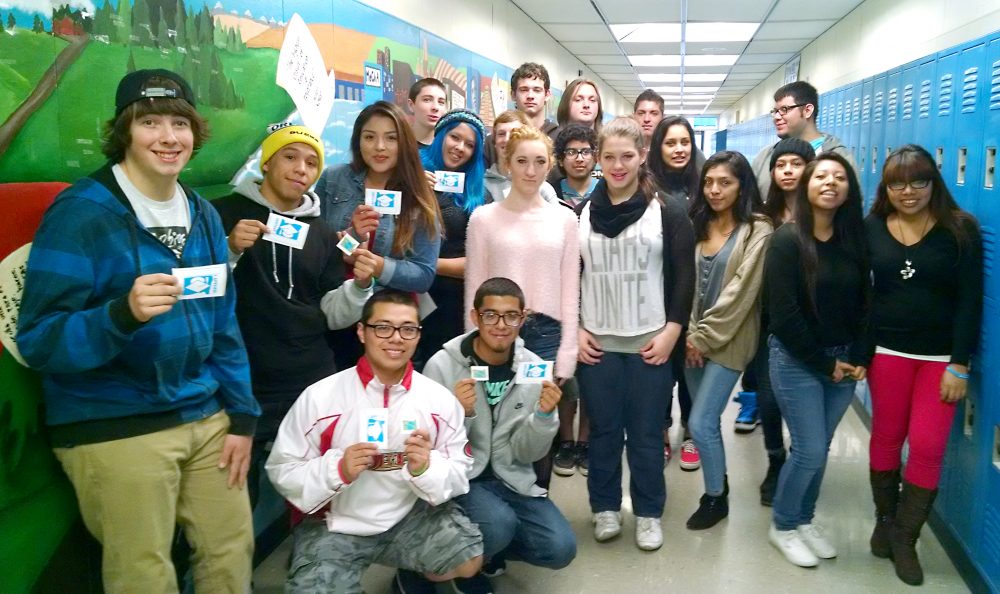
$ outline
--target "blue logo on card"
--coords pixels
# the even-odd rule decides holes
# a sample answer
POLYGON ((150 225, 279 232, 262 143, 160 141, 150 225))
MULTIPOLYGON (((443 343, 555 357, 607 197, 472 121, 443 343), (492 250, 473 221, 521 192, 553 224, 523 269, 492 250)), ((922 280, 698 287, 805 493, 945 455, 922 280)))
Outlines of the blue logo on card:
POLYGON ((215 281, 213 275, 196 275, 184 279, 183 284, 183 295, 210 295, 215 281))
POLYGON ((373 418, 368 418, 367 437, 367 442, 380 442, 384 441, 384 433, 386 421, 384 420, 373 418))
POLYGON ((291 240, 297 240, 302 229, 302 225, 298 223, 294 223, 289 221, 279 221, 274 233, 279 236, 291 240))
POLYGON ((541 363, 537 364, 529 364, 524 375, 529 378, 542 378, 545 376, 547 368, 547 363, 541 363))
POLYGON ((441 185, 454 189, 457 189, 459 185, 459 176, 453 173, 444 173, 440 181, 441 185))
POLYGON ((395 204, 395 195, 390 193, 382 192, 376 192, 374 200, 374 206, 382 208, 394 208, 395 204))

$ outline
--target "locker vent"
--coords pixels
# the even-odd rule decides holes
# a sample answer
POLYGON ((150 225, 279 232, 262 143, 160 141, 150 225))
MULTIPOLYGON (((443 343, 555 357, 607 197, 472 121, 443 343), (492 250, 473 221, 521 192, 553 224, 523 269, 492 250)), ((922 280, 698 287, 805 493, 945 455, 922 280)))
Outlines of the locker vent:
POLYGON ((869 94, 864 96, 862 104, 862 111, 861 120, 863 124, 869 124, 870 120, 871 112, 871 95, 869 94))
POLYGON ((987 500, 984 515, 984 524, 982 532, 982 544, 985 559, 989 559, 995 564, 1000 563, 1000 511, 997 506, 996 502, 987 500))
POLYGON ((878 91, 875 95, 874 103, 873 108, 873 119, 875 123, 881 123, 883 114, 884 102, 884 95, 883 91, 878 91))
POLYGON ((896 121, 898 108, 898 93, 896 88, 889 89, 887 112, 887 121, 891 123, 896 121))
POLYGON ((834 126, 837 127, 841 126, 843 123, 843 113, 844 109, 843 102, 841 101, 836 104, 836 110, 834 120, 834 126))
POLYGON ((992 66, 990 96, 990 102, 989 109, 992 110, 1000 109, 1000 59, 992 63, 992 66))
POLYGON ((929 117, 931 100, 931 82, 929 79, 921 82, 919 97, 919 118, 924 119, 929 117))
POLYGON ((856 97, 853 102, 852 115, 852 121, 854 125, 858 125, 860 118, 860 98, 856 97))
POLYGON ((976 104, 978 80, 978 67, 972 67, 964 71, 962 94, 962 102, 961 113, 974 113, 976 109, 976 104))
POLYGON ((913 115, 913 84, 908 84, 903 88, 902 110, 901 108, 902 115, 901 119, 904 121, 912 119, 913 115))
POLYGON ((997 251, 997 235, 996 230, 992 226, 982 225, 981 230, 983 245, 983 255, 984 277, 991 277, 995 272, 995 263, 997 251))
POLYGON ((944 74, 940 79, 938 107, 939 105, 938 117, 945 117, 951 115, 953 90, 952 85, 952 74, 944 74))

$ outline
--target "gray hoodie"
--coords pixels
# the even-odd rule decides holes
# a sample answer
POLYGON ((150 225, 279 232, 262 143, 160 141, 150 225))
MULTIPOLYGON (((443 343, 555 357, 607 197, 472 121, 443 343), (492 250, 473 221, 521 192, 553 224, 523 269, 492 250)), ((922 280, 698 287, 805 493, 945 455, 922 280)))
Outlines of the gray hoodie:
MULTIPOLYGON (((771 182, 770 160, 777 142, 761 150, 753 161, 752 168, 757 180, 762 199, 766 201, 771 182)), ((849 148, 843 144, 840 139, 830 134, 818 132, 826 137, 819 151, 816 152, 817 156, 824 153, 833 152, 839 154, 849 161, 857 176, 857 167, 854 161, 849 148)))
MULTIPOLYGON (((526 496, 543 496, 548 492, 535 484, 537 479, 532 463, 547 455, 559 426, 557 410, 546 416, 539 412, 541 384, 517 384, 512 381, 502 398, 491 410, 480 382, 476 384, 475 416, 466 417, 465 423, 468 439, 473 451, 473 465, 468 478, 473 479, 483 472, 489 461, 494 475, 513 491, 526 496)), ((451 390, 458 380, 470 377, 473 361, 462 355, 461 344, 472 332, 451 339, 426 364, 423 374, 451 390)), ((523 340, 519 337, 515 339, 513 363, 515 370, 521 362, 540 361, 538 356, 524 348, 523 340)))
MULTIPOLYGON (((486 170, 484 177, 484 187, 488 196, 491 197, 493 202, 500 202, 506 198, 509 193, 511 186, 511 181, 509 177, 504 176, 498 172, 497 165, 495 164, 486 170)), ((540 191, 542 198, 547 202, 554 204, 558 204, 558 197, 553 187, 547 182, 543 182, 540 191)))

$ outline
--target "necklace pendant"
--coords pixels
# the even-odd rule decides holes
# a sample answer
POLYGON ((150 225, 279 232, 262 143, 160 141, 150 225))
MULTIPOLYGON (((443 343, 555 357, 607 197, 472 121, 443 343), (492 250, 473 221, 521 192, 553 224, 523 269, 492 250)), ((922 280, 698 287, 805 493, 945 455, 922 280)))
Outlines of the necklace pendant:
POLYGON ((903 280, 908 280, 913 277, 916 271, 912 266, 912 262, 910 259, 906 259, 904 268, 899 271, 903 280))

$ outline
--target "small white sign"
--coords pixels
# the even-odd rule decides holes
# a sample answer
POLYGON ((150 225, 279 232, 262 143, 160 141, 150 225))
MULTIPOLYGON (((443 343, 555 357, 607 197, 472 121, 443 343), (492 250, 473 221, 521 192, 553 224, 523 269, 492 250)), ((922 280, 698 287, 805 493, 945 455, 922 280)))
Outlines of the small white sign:
POLYGON ((375 209, 378 213, 382 214, 397 215, 401 213, 402 193, 399 191, 365 188, 365 203, 375 209))
POLYGON ((543 361, 539 362, 524 362, 519 364, 515 378, 515 384, 530 383, 541 383, 544 381, 551 381, 553 376, 554 363, 549 361, 543 361))
POLYGON ((360 442, 376 445, 381 450, 386 449, 388 441, 388 408, 367 408, 362 410, 362 414, 360 418, 360 442))
POLYGON ((309 229, 309 224, 271 212, 266 223, 270 231, 262 236, 262 239, 275 243, 289 246, 296 249, 303 249, 309 229))
POLYGON ((216 264, 206 266, 179 268, 173 268, 171 274, 178 279, 182 291, 177 299, 194 299, 224 296, 226 291, 228 264, 216 264))
POLYGON ((276 84, 286 90, 294 103, 304 124, 309 128, 320 134, 324 130, 333 106, 336 86, 334 71, 327 72, 322 53, 308 26, 297 13, 292 15, 284 33, 284 38, 279 54, 276 75, 276 84))
POLYGON ((350 256, 360 244, 353 236, 346 232, 345 234, 338 243, 337 246, 342 252, 349 256, 350 256))
POLYGON ((506 90, 502 85, 497 73, 494 73, 491 80, 490 90, 492 106, 494 113, 494 117, 498 116, 503 112, 507 110, 507 105, 508 99, 506 90))
POLYGON ((489 381, 489 366, 471 366, 471 378, 476 381, 489 381))
POLYGON ((435 180, 434 190, 459 194, 464 191, 464 185, 465 173, 452 171, 434 171, 435 180))

